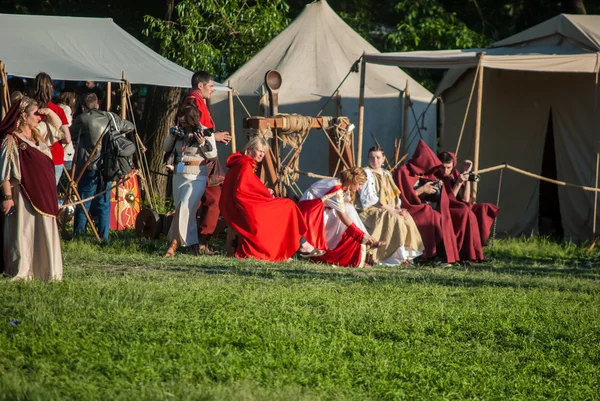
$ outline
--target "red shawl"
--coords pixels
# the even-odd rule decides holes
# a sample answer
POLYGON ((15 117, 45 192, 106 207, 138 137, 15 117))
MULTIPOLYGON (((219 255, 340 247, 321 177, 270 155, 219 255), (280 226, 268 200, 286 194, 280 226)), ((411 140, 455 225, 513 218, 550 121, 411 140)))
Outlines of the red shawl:
POLYGON ((18 146, 21 177, 20 185, 25 196, 37 211, 43 214, 54 217, 58 214, 58 203, 54 171, 54 163, 47 155, 23 141, 17 135, 13 135, 15 142, 15 146, 18 146))
MULTIPOLYGON (((353 267, 360 267, 363 261, 362 241, 365 235, 365 233, 353 224, 347 227, 335 249, 328 249, 326 241, 326 234, 324 220, 325 205, 321 198, 300 201, 298 206, 307 222, 308 228, 306 235, 307 241, 317 248, 327 251, 321 257, 311 258, 315 261, 342 266, 353 267)), ((330 189, 327 194, 340 190, 341 186, 338 185, 330 189)))
POLYGON ((306 233, 306 225, 304 219, 295 203, 288 199, 274 198, 265 186, 255 174, 256 163, 251 157, 238 153, 231 154, 227 161, 228 172, 223 183, 222 192, 219 204, 221 212, 228 226, 232 227, 240 234, 241 240, 235 253, 238 258, 253 258, 274 261, 286 260, 296 252, 300 245, 300 238, 306 233))
POLYGON ((184 104, 188 104, 194 101, 200 113, 200 124, 207 128, 214 128, 214 122, 212 119, 204 98, 203 98, 198 90, 190 90, 186 95, 184 100, 184 104))
POLYGON ((428 204, 422 203, 417 194, 414 187, 418 180, 422 178, 433 180, 438 179, 435 175, 442 167, 441 161, 422 139, 420 140, 412 157, 407 164, 397 170, 394 177, 397 185, 401 191, 400 197, 402 201, 402 207, 408 210, 419 230, 425 246, 424 255, 427 259, 438 253, 438 246, 443 244, 447 262, 453 263, 459 260, 458 250, 449 208, 449 200, 444 191, 442 191, 440 202, 440 212, 436 211, 428 204))

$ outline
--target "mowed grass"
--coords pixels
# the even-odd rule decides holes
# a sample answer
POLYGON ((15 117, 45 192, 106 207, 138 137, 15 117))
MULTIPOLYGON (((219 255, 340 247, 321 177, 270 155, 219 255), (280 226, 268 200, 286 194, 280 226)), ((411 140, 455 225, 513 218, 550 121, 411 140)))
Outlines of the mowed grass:
POLYGON ((301 262, 273 264, 219 257, 194 257, 183 253, 172 259, 160 258, 167 241, 139 240, 127 233, 116 236, 110 247, 100 247, 88 241, 64 242, 65 281, 56 283, 0 281, 0 400, 272 400, 519 399, 600 400, 600 251, 568 243, 557 243, 541 238, 497 241, 485 250, 490 262, 470 266, 399 268, 344 269, 301 262))

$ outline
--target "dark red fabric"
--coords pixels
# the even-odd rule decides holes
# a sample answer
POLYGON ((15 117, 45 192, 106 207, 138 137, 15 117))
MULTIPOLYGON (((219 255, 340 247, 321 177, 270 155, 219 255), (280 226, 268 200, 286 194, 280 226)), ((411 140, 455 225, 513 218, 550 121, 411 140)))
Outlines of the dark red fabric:
POLYGON ((399 168, 393 176, 401 192, 400 196, 402 203, 402 207, 408 210, 418 228, 424 243, 424 257, 429 258, 441 251, 437 248, 442 244, 447 262, 453 263, 459 260, 459 256, 456 238, 453 228, 449 205, 449 200, 443 190, 441 195, 439 211, 435 210, 428 204, 422 203, 415 190, 414 186, 421 177, 425 179, 434 180, 438 178, 433 174, 439 171, 442 165, 440 160, 424 141, 420 140, 411 159, 407 164, 399 168))
POLYGON ((214 122, 212 119, 204 98, 203 98, 198 90, 192 90, 187 93, 183 103, 184 105, 194 102, 200 112, 200 122, 204 127, 209 128, 214 128, 214 122))
POLYGON ((219 203, 221 195, 221 185, 216 185, 214 186, 206 187, 203 197, 201 201, 201 206, 199 210, 199 216, 200 218, 198 224, 199 235, 212 235, 216 228, 218 221, 219 213, 220 215, 219 203))
POLYGON ((16 130, 20 113, 20 108, 21 100, 18 100, 13 104, 4 118, 0 123, 0 143, 2 139, 3 140, 6 135, 11 134, 16 130))
POLYGON ((300 245, 300 238, 306 233, 306 225, 303 217, 295 203, 288 199, 274 198, 265 186, 255 174, 256 162, 250 157, 237 152, 229 156, 227 163, 229 170, 226 175, 219 204, 223 216, 228 226, 232 227, 240 234, 241 240, 235 253, 238 258, 253 258, 274 261, 286 260, 296 252, 300 245))
MULTIPOLYGON (((54 165, 60 165, 64 164, 64 149, 61 143, 57 141, 57 142, 50 146, 50 150, 52 155, 52 158, 54 165)), ((61 120, 63 125, 68 125, 68 120, 64 111, 61 107, 51 102, 49 102, 46 107, 50 109, 56 113, 61 120)), ((46 118, 46 116, 41 116, 44 121, 46 118)))
POLYGON ((24 194, 27 198, 37 210, 47 215, 54 216, 58 215, 58 203, 54 171, 54 165, 51 159, 45 154, 21 140, 17 135, 14 135, 15 143, 18 148, 21 173, 21 178, 20 185, 24 194))
MULTIPOLYGON (((327 252, 320 257, 312 258, 314 261, 349 267, 357 267, 361 265, 362 259, 362 250, 361 246, 365 233, 353 224, 347 227, 335 249, 328 249, 326 242, 326 235, 324 221, 324 216, 325 206, 321 199, 301 200, 298 205, 307 223, 308 229, 305 235, 307 241, 317 248, 325 250, 327 252)), ((336 186, 327 192, 328 194, 335 191, 339 190, 341 186, 336 186)))
MULTIPOLYGON (((460 191, 458 197, 454 196, 451 190, 451 188, 460 174, 457 168, 457 159, 455 154, 451 152, 446 152, 453 158, 454 164, 454 168, 449 176, 444 179, 446 189, 452 202, 454 201, 462 203, 468 206, 470 212, 468 227, 473 227, 472 219, 475 218, 479 235, 479 244, 484 245, 489 238, 491 229, 495 219, 499 212, 499 208, 493 204, 485 203, 465 203, 460 197, 460 191)), ((454 208, 454 213, 459 213, 460 207, 456 206, 454 208)), ((457 239, 459 242, 459 250, 461 247, 459 235, 457 232, 457 239)), ((453 215, 453 219, 461 219, 465 217, 454 217, 453 215)), ((470 254, 474 255, 473 251, 469 251, 470 254)), ((466 227, 466 222, 462 224, 466 227)), ((475 247, 477 243, 475 242, 475 247)))

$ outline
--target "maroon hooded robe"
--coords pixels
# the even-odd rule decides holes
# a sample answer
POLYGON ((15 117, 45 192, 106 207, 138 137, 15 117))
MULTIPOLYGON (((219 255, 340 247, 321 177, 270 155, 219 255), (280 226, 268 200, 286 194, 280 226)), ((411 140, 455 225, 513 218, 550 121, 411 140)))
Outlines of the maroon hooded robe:
POLYGON ((448 195, 442 190, 439 206, 439 211, 435 210, 428 204, 421 201, 415 191, 415 185, 420 178, 437 180, 435 173, 442 168, 442 164, 438 157, 427 145, 424 141, 420 140, 411 159, 397 170, 393 176, 401 192, 400 196, 403 208, 407 209, 417 225, 425 246, 424 257, 429 258, 437 254, 439 245, 443 245, 447 262, 453 263, 459 260, 459 255, 456 238, 453 230, 452 219, 450 213, 448 195))
MULTIPOLYGON (((481 245, 485 245, 490 235, 491 228, 499 212, 499 208, 493 204, 487 203, 465 203, 460 197, 460 191, 457 198, 455 197, 451 190, 451 186, 454 185, 460 174, 456 167, 457 165, 457 159, 455 154, 451 152, 446 152, 454 159, 454 168, 450 176, 444 178, 446 190, 449 190, 449 195, 452 205, 452 200, 454 200, 468 206, 471 212, 471 215, 475 217, 479 231, 481 245)), ((459 239, 459 250, 461 247, 459 239)))

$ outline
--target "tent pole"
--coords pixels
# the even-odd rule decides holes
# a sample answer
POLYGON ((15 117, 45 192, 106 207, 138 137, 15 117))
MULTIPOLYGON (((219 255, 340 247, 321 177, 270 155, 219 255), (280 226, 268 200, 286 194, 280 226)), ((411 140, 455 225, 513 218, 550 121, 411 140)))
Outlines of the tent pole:
POLYGON ((121 94, 121 106, 120 115, 122 119, 126 119, 127 115, 126 110, 127 112, 127 83, 125 75, 125 74, 124 70, 122 73, 121 94))
POLYGON ((410 98, 409 80, 407 78, 406 83, 405 90, 403 94, 403 128, 402 133, 401 152, 403 155, 407 153, 408 129, 408 114, 411 101, 410 98))
POLYGON ((366 67, 366 63, 364 59, 364 51, 363 56, 361 63, 360 93, 359 98, 358 123, 358 138, 356 160, 356 166, 360 167, 362 164, 362 148, 363 140, 364 118, 364 98, 366 67))
MULTIPOLYGON (((474 152, 473 165, 473 171, 478 171, 479 167, 480 140, 481 122, 482 103, 483 89, 483 75, 484 69, 482 63, 482 59, 485 53, 484 51, 478 55, 479 59, 478 68, 479 68, 478 81, 477 102, 475 124, 474 152)), ((471 198, 475 201, 477 197, 477 182, 472 182, 472 194, 471 198)))
POLYGON ((232 82, 228 81, 228 85, 231 90, 228 93, 229 112, 230 126, 230 132, 232 139, 231 138, 232 153, 233 153, 237 152, 236 147, 235 124, 234 112, 233 95, 233 91, 231 87, 231 83, 232 82))
POLYGON ((112 84, 109 80, 109 82, 107 82, 106 91, 106 111, 110 111, 112 104, 111 105, 112 99, 112 84))
POLYGON ((5 64, 0 60, 0 84, 2 87, 2 92, 0 100, 0 120, 2 120, 8 112, 10 105, 10 95, 8 92, 8 83, 6 77, 5 68, 5 64))

